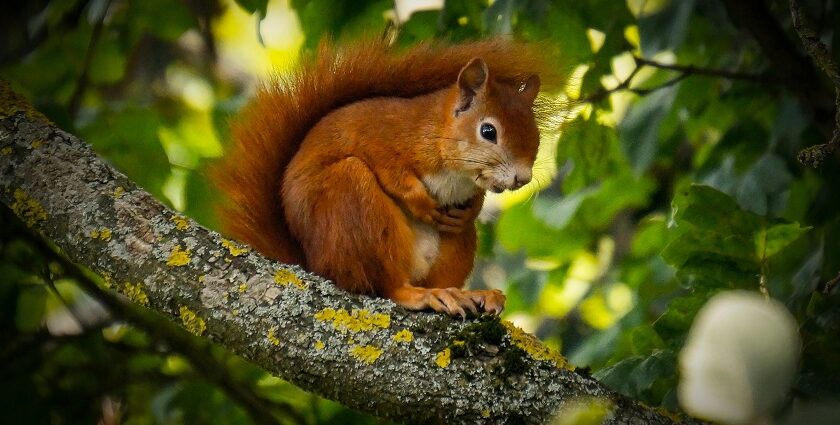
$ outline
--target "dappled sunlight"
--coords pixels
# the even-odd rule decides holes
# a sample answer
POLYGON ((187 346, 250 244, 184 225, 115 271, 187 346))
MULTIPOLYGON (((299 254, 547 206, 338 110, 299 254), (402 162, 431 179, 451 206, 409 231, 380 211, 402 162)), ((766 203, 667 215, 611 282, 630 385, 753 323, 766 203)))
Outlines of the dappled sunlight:
POLYGON ((225 0, 226 6, 224 13, 212 26, 219 44, 220 59, 223 67, 229 67, 259 78, 264 78, 275 72, 287 69, 294 64, 303 41, 303 35, 296 13, 289 7, 288 0, 273 0, 268 3, 266 15, 261 21, 256 15, 248 13, 230 0, 225 0))

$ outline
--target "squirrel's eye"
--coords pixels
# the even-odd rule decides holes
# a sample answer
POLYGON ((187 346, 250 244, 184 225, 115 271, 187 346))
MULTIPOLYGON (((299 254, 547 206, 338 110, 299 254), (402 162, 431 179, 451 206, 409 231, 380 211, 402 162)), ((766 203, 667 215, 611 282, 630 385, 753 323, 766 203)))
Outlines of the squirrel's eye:
POLYGON ((497 137, 497 133, 496 129, 493 125, 488 123, 483 123, 480 128, 480 134, 484 139, 493 143, 496 143, 497 137))

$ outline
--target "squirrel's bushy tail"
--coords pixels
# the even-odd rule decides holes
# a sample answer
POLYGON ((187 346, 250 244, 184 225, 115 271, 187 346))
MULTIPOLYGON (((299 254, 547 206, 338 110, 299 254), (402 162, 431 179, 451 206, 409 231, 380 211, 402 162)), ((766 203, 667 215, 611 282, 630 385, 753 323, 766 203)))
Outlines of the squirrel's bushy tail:
POLYGON ((338 47, 329 42, 322 42, 314 56, 303 58, 296 70, 286 75, 276 76, 261 88, 255 98, 231 123, 232 142, 229 151, 213 172, 213 180, 229 200, 221 212, 224 231, 233 237, 247 243, 265 255, 287 263, 305 264, 301 248, 288 231, 280 199, 280 187, 284 171, 307 133, 322 117, 341 106, 372 97, 411 97, 431 92, 454 84, 461 68, 472 58, 481 57, 487 62, 492 78, 522 83, 531 74, 540 74, 543 87, 559 84, 560 73, 544 57, 538 46, 502 39, 496 39, 463 44, 451 45, 426 43, 403 50, 389 47, 385 42, 369 40, 338 47))

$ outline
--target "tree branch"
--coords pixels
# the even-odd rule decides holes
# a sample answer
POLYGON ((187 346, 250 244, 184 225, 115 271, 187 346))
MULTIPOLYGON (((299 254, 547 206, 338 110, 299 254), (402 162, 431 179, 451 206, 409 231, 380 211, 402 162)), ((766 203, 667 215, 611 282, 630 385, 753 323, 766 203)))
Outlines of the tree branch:
POLYGON ((68 258, 103 276, 110 288, 178 323, 191 332, 217 342, 280 377, 310 391, 372 414, 405 422, 464 423, 543 423, 564 403, 598 397, 613 407, 606 424, 668 424, 679 422, 609 390, 587 375, 574 372, 564 359, 529 335, 494 318, 459 321, 441 314, 408 312, 387 300, 349 294, 298 267, 278 264, 168 209, 104 162, 83 141, 47 123, 5 84, 0 84, 0 199, 33 230, 59 247, 68 258))
POLYGON ((810 57, 830 79, 834 85, 835 91, 834 108, 835 106, 834 129, 831 139, 826 143, 809 147, 799 152, 798 159, 801 163, 816 168, 827 158, 836 151, 840 142, 840 73, 837 66, 831 58, 831 55, 826 45, 821 41, 818 33, 810 27, 803 15, 801 8, 797 0, 789 0, 789 5, 793 26, 810 57))

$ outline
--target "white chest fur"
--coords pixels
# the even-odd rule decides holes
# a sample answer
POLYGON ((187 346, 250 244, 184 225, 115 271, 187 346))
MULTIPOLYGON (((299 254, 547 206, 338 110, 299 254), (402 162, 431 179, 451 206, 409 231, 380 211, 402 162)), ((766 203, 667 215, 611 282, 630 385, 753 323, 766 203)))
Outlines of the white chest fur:
MULTIPOLYGON (((450 206, 462 204, 473 197, 479 189, 469 177, 454 171, 445 171, 424 177, 423 181, 428 191, 441 206, 450 206)), ((425 278, 436 261, 440 250, 440 236, 438 231, 433 227, 415 220, 412 224, 415 239, 414 244, 414 262, 412 272, 412 281, 417 282, 425 278)))
POLYGON ((414 256, 411 277, 414 284, 427 276, 432 266, 436 261, 439 254, 440 244, 440 239, 439 232, 430 225, 417 221, 413 221, 412 226, 414 233, 414 256))
POLYGON ((461 204, 472 198, 476 193, 479 190, 475 183, 468 175, 455 171, 446 170, 435 174, 428 175, 423 178, 423 182, 430 193, 438 202, 442 206, 451 206, 461 204))

